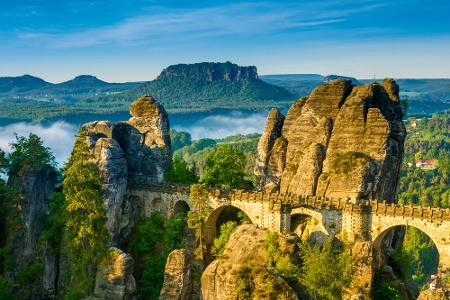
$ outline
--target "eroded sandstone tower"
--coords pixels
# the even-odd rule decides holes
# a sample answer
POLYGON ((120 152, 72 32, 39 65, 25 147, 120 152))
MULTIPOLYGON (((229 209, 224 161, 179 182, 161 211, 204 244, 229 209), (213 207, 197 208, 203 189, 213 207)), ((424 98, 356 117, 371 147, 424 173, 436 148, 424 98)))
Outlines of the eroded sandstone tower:
POLYGON ((123 240, 134 223, 135 215, 139 215, 140 203, 132 203, 133 199, 127 196, 128 189, 132 186, 153 185, 163 183, 165 171, 170 167, 172 159, 171 141, 169 134, 169 120, 165 110, 152 96, 142 96, 130 105, 130 112, 132 117, 128 120, 114 124, 107 121, 98 121, 84 124, 79 131, 86 136, 88 144, 94 156, 104 181, 105 203, 107 210, 107 221, 106 226, 111 236, 113 246, 123 240))
POLYGON ((399 98, 399 88, 393 79, 385 79, 383 83, 374 83, 366 85, 353 86, 350 81, 340 80, 332 81, 318 87, 309 95, 294 102, 285 118, 280 112, 274 109, 269 114, 268 120, 258 146, 258 154, 255 166, 255 173, 259 178, 259 188, 272 191, 277 190, 285 194, 309 195, 358 199, 377 199, 395 202, 399 171, 403 154, 403 145, 406 133, 402 120, 403 115, 399 98))

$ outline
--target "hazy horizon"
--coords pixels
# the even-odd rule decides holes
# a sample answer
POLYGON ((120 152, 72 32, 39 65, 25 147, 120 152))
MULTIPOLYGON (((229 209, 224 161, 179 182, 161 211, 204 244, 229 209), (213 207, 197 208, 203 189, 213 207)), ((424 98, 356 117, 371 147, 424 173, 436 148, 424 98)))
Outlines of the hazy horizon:
MULTIPOLYGON (((354 77, 359 80, 383 80, 384 78, 405 79, 424 79, 431 80, 450 79, 450 75, 447 77, 397 77, 387 76, 382 78, 378 77, 374 78, 361 78, 354 76, 351 74, 335 74, 337 73, 330 74, 308 73, 272 73, 262 74, 258 72, 258 76, 266 76, 289 75, 322 75, 320 76, 336 75, 354 77)), ((93 76, 100 80, 110 83, 116 83, 137 82, 144 82, 154 80, 159 74, 149 79, 140 80, 134 81, 130 80, 120 81, 109 81, 94 74, 90 74, 84 73, 77 74, 73 77, 63 81, 52 81, 48 80, 44 77, 38 76, 34 74, 22 73, 24 74, 10 75, 6 75, 0 74, 0 78, 3 77, 17 77, 29 75, 35 77, 42 79, 47 82, 54 84, 62 83, 73 79, 79 76, 93 76)))

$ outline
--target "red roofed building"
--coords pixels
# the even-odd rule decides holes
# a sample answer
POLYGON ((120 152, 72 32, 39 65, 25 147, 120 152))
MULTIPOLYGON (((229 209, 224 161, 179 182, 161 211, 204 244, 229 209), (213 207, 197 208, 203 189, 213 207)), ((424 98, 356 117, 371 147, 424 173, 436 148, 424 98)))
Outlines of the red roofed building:
POLYGON ((418 168, 431 170, 436 168, 436 166, 437 160, 433 159, 429 160, 416 160, 416 167, 418 168))

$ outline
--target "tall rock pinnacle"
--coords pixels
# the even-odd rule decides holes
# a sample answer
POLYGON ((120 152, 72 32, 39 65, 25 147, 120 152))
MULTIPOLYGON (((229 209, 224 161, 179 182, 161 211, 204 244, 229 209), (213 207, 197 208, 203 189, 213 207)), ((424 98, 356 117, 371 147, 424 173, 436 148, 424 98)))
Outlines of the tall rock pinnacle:
POLYGON ((405 129, 402 121, 403 117, 399 100, 399 88, 393 79, 386 79, 382 84, 376 83, 367 85, 353 86, 350 81, 342 80, 331 81, 316 88, 310 96, 299 99, 291 107, 282 126, 281 132, 269 148, 269 136, 273 136, 273 112, 271 112, 259 145, 255 169, 255 173, 260 179, 261 186, 268 190, 278 190, 282 193, 290 193, 300 195, 311 195, 360 199, 375 199, 395 201, 400 165, 402 160, 405 129))

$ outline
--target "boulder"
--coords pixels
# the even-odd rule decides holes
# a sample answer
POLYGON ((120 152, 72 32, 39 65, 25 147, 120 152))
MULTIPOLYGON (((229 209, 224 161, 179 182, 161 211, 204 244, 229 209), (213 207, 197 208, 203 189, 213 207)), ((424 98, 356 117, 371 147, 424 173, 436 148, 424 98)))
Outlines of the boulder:
POLYGON ((429 289, 426 290, 421 292, 418 297, 417 300, 450 300, 450 291, 440 288, 438 288, 433 290, 429 289))
POLYGON ((170 253, 167 259, 164 275, 164 283, 160 295, 160 300, 186 300, 191 299, 192 285, 191 261, 190 255, 188 253, 185 249, 176 249, 170 253))
POLYGON ((120 300, 128 300, 135 299, 136 285, 133 275, 134 265, 134 261, 131 256, 125 253, 120 249, 112 247, 109 250, 107 258, 99 265, 97 270, 95 286, 93 298, 101 299, 120 300))
POLYGON ((296 295, 290 286, 283 279, 271 272, 266 267, 266 256, 264 243, 266 236, 266 230, 258 228, 252 224, 246 224, 239 227, 231 236, 226 246, 223 254, 209 265, 202 274, 201 279, 201 285, 202 299, 207 300, 221 300, 242 299, 243 295, 238 291, 246 290, 249 299, 297 299, 296 295), (248 282, 247 288, 244 288, 245 282, 248 282))

